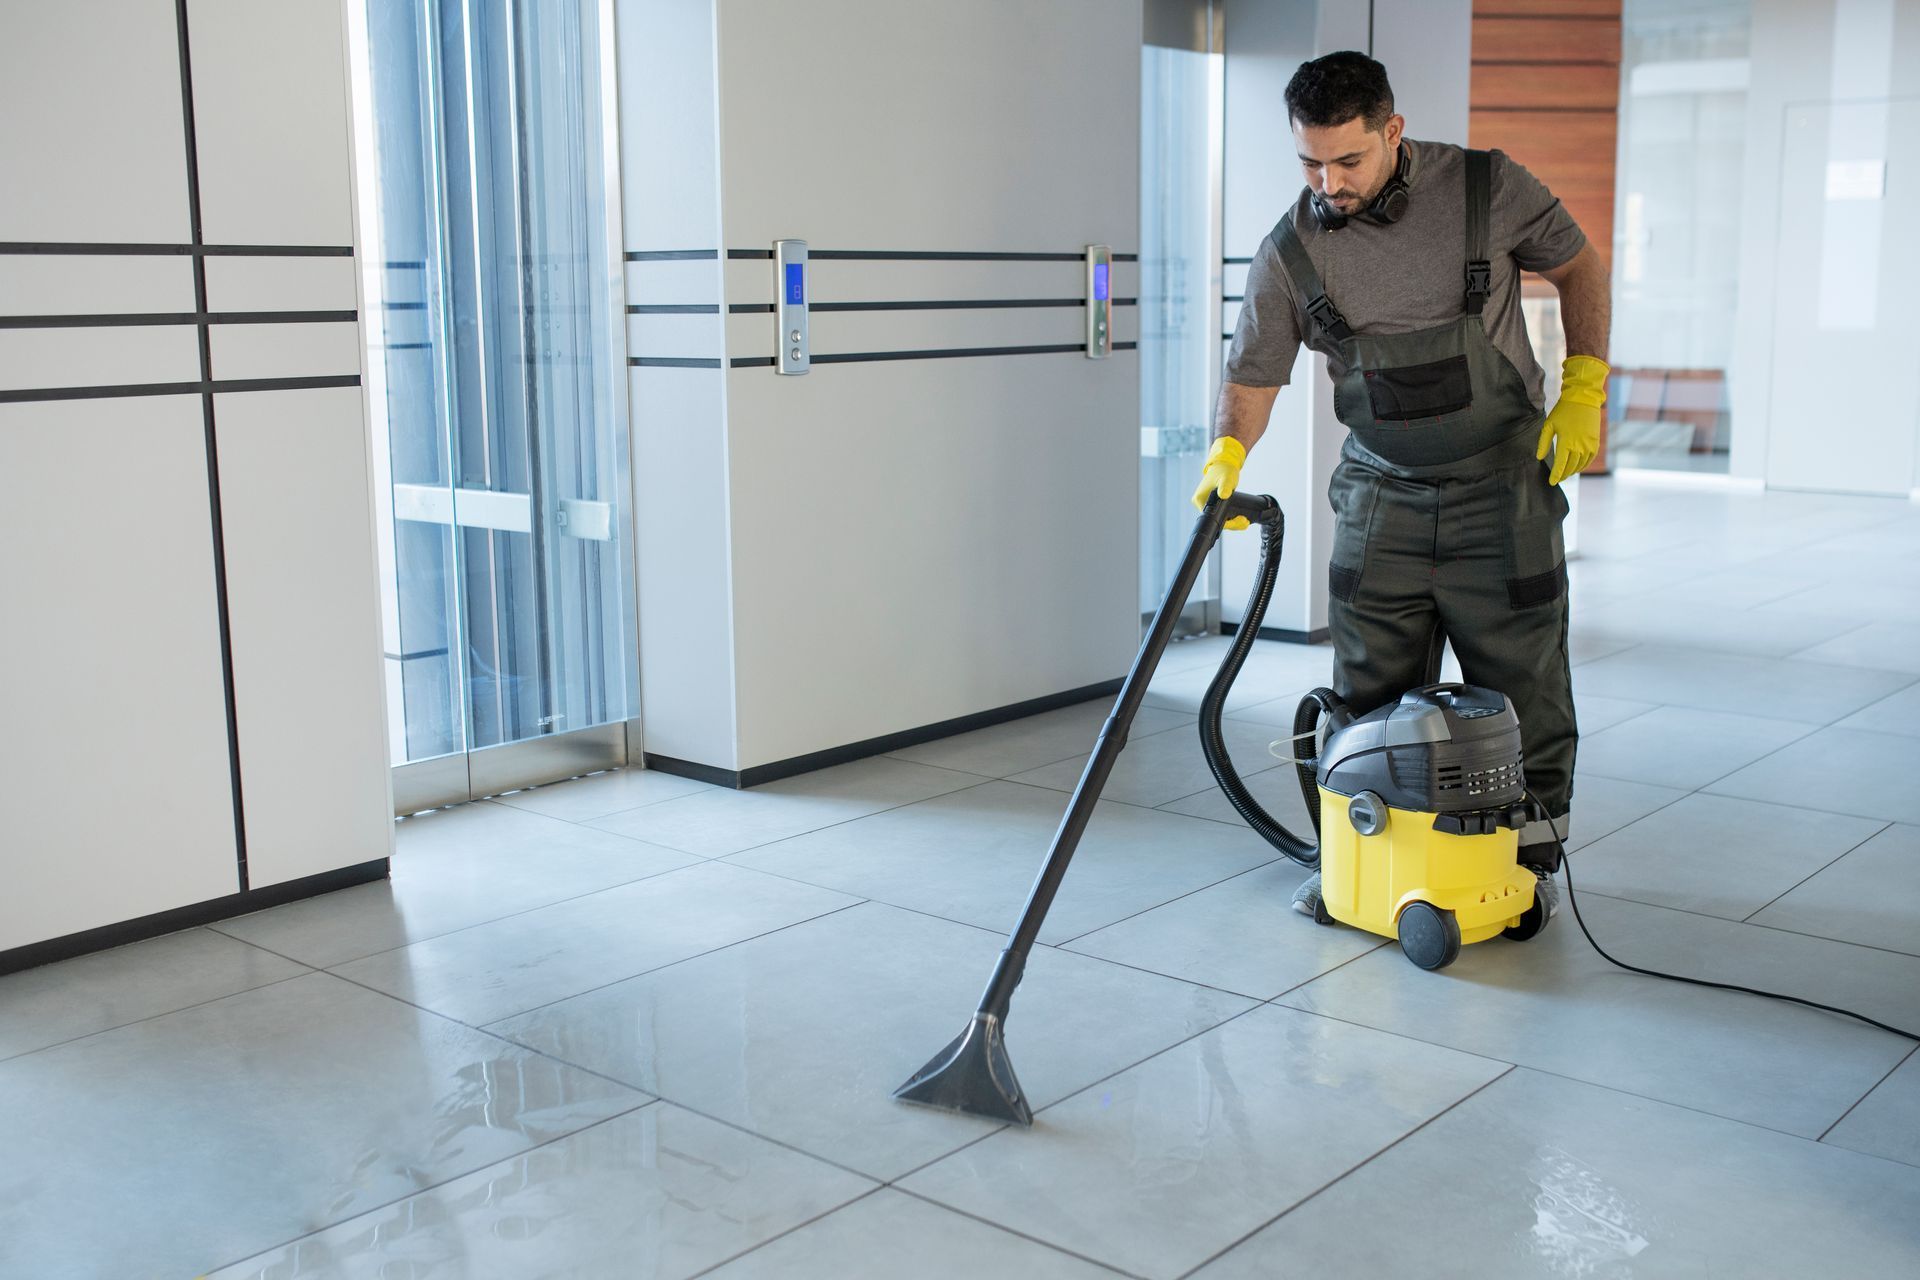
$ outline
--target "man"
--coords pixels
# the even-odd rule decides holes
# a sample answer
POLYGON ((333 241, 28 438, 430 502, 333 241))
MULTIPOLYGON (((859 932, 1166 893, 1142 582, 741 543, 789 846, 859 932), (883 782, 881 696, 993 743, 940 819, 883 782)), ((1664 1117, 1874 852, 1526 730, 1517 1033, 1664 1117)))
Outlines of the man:
MULTIPOLYGON (((1329 580, 1334 689, 1360 714, 1436 679, 1442 645, 1450 640, 1466 681, 1506 693, 1521 719, 1528 787, 1549 812, 1521 832, 1520 860, 1545 876, 1557 867, 1557 840, 1567 833, 1577 735, 1567 653, 1567 586, 1561 524, 1568 508, 1558 484, 1590 462, 1597 450, 1605 393, 1609 303, 1607 270, 1577 225, 1543 185, 1505 155, 1406 139, 1383 66, 1360 53, 1340 51, 1301 65, 1285 92, 1292 133, 1308 186, 1253 259, 1196 505, 1211 492, 1229 496, 1304 343, 1328 356, 1337 416, 1351 429, 1328 492, 1337 518, 1329 580), (1568 351, 1559 401, 1543 421, 1543 375, 1531 353, 1520 307, 1521 269, 1537 271, 1558 288, 1568 351)), ((1294 907, 1312 916, 1320 900, 1317 874, 1295 894, 1294 907)))

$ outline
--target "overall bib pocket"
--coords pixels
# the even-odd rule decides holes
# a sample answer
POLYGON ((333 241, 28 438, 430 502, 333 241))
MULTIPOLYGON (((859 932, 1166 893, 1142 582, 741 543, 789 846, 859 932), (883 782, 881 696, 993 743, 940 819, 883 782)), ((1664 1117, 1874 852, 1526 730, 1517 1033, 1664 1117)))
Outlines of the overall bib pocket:
POLYGON ((1371 368, 1362 370, 1373 418, 1385 422, 1402 422, 1439 417, 1471 407, 1473 403, 1473 382, 1469 361, 1463 353, 1428 362, 1391 368, 1371 368))

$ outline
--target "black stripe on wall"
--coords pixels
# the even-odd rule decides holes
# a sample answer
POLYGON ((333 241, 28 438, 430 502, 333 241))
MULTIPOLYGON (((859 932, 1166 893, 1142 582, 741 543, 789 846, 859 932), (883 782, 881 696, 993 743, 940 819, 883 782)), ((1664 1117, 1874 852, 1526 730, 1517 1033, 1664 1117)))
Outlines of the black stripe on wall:
POLYGON ((199 394, 211 401, 213 395, 246 392, 357 387, 361 381, 359 374, 275 378, 212 380, 147 384, 123 384, 7 390, 0 388, 0 403, 34 403, 54 401, 199 394))
MULTIPOLYGON (((238 885, 241 894, 250 890, 236 705, 229 598, 225 552, 214 398, 209 388, 213 382, 209 324, 196 324, 213 558, 227 725, 238 885)), ((187 183, 192 244, 197 250, 205 247, 202 204, 199 180, 187 0, 176 0, 176 24, 187 183)), ((193 256, 194 312, 203 315, 209 312, 205 253, 195 252, 193 256)))
POLYGON ((353 257, 352 246, 288 245, 212 245, 200 243, 14 242, 0 241, 0 256, 44 255, 61 256, 192 256, 196 258, 215 257, 353 257))
POLYGON ((258 324, 355 322, 359 316, 356 310, 323 311, 136 313, 116 313, 79 315, 0 316, 0 330, 61 328, 136 327, 199 324, 258 324))

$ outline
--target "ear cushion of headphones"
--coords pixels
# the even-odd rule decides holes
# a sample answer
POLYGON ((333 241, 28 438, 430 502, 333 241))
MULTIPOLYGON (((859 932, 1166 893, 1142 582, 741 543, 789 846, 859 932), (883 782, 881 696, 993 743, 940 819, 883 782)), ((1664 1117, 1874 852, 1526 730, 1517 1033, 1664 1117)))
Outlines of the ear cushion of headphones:
POLYGON ((1397 174, 1370 206, 1367 212, 1371 220, 1383 224, 1391 224, 1403 218, 1409 203, 1409 190, 1397 174))
POLYGON ((1343 228, 1348 221, 1347 216, 1340 213, 1317 192, 1310 192, 1310 205, 1317 221, 1323 229, 1331 231, 1343 228))

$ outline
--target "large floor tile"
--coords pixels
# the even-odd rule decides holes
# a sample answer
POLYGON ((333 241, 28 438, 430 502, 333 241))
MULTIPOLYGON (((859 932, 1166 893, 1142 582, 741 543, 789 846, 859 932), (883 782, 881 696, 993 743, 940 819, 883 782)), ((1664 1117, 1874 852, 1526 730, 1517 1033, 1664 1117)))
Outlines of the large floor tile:
MULTIPOLYGON (((1252 799, 1285 828, 1310 843, 1314 838, 1314 829, 1302 795, 1298 769, 1289 763, 1247 776, 1243 780, 1252 799)), ((1205 789, 1179 800, 1158 806, 1162 810, 1226 823, 1244 829, 1245 822, 1219 785, 1210 785, 1205 789)))
POLYGON ((1021 1280, 1112 1280, 1115 1272, 890 1188, 868 1196, 711 1273, 713 1280, 848 1280, 860 1277, 914 1277, 918 1280, 977 1280, 981 1277, 1006 1277, 1021 1280))
POLYGON ((1804 723, 1682 707, 1662 706, 1611 728, 1582 735, 1578 747, 1579 768, 1583 773, 1691 790, 1706 785, 1813 731, 1813 727, 1804 723))
POLYGON ((723 863, 703 863, 629 885, 617 887, 356 961, 333 970, 340 975, 469 1024, 487 1023, 855 904, 857 898, 723 863))
POLYGON ((1920 1167, 1920 1051, 1914 1053, 1823 1138, 1826 1143, 1920 1167))
POLYGON ((1796 655, 1808 661, 1849 665, 1920 674, 1920 642, 1916 642, 1916 627, 1910 620, 1871 622, 1822 643, 1815 644, 1796 655))
POLYGON ((1920 1172, 1798 1139, 1521 1069, 1503 1077, 1196 1274, 1196 1280, 1253 1280, 1282 1275, 1387 1276, 1465 1275, 1514 1280, 1553 1277, 1565 1280, 1691 1280, 1695 1277, 1889 1276, 1913 1273, 1920 1264, 1920 1172))
POLYGON ((716 789, 596 819, 591 826, 706 857, 719 857, 978 784, 981 776, 880 756, 742 790, 716 789))
POLYGON ((569 821, 584 822, 643 806, 713 789, 709 784, 651 769, 624 768, 493 797, 497 803, 569 821))
POLYGON ((669 1104, 654 1103, 218 1272, 211 1280, 388 1280, 398 1276, 498 1280, 560 1275, 586 1280, 680 1280, 757 1245, 870 1190, 867 1180, 669 1104))
POLYGON ((1576 719, 1583 739, 1634 718, 1654 709, 1658 704, 1635 700, 1582 694, 1575 696, 1576 719))
POLYGON ((1764 626, 1755 625, 1744 610, 1717 608, 1709 603, 1687 601, 1692 582, 1680 586, 1605 604, 1573 619, 1573 630, 1584 638, 1702 649, 1723 653, 1782 658, 1835 639, 1859 626, 1858 621, 1813 613, 1775 614, 1764 626))
MULTIPOLYGON (((891 752, 893 758, 985 776, 1004 777, 1091 750, 1115 700, 1105 697, 891 752)), ((1191 716, 1150 707, 1141 707, 1131 728, 1134 735, 1151 734, 1194 722, 1191 716)))
MULTIPOLYGON (((1726 797, 1695 793, 1580 849, 1574 869, 1580 889, 1647 903, 1742 921, 1880 830, 1883 822, 1726 797)), ((1916 874, 1909 927, 1920 933, 1920 873, 1916 874)))
POLYGON ((398 824, 391 879, 316 897, 217 924, 217 930, 313 966, 327 967, 601 889, 653 876, 697 861, 690 855, 485 801, 410 818, 398 824))
POLYGON ((1566 842, 1567 851, 1577 850, 1684 797, 1688 793, 1681 789, 1593 776, 1576 771, 1569 837, 1566 842))
MULTIPOLYGON (((998 931, 1012 929, 1067 808, 1067 796, 1056 791, 1006 782, 992 783, 735 856, 731 861, 863 897, 998 931)), ((1250 830, 1102 800, 1097 806, 1040 935, 1043 943, 1060 943, 1272 860, 1277 853, 1250 830)))
MULTIPOLYGON (((1864 708, 1838 723, 1837 727, 1920 736, 1920 680, 1902 690, 1864 708)), ((1916 634, 1920 634, 1920 628, 1916 628, 1916 634)))
POLYGON ((1910 674, 1787 659, 1761 658, 1682 647, 1647 644, 1579 665, 1573 674, 1576 693, 1625 698, 1815 724, 1829 724, 1913 682, 1910 674))
MULTIPOLYGON (((1151 735, 1131 735, 1100 794, 1105 799, 1152 808, 1218 786, 1205 758, 1198 730, 1191 725, 1151 735)), ((1270 744, 1285 735, 1274 726, 1222 717, 1221 730, 1229 758, 1243 778, 1277 767, 1281 763, 1269 750, 1270 744)), ((1015 775, 1009 780, 1069 793, 1075 790, 1091 753, 1084 753, 1034 770, 1015 775)))
POLYGON ((1920 955, 1920 827, 1896 824, 1840 858, 1753 916, 1754 923, 1850 942, 1920 955))
MULTIPOLYGON (((964 1028, 1005 939, 988 932, 870 903, 498 1024, 492 1029, 523 1043, 865 1173, 888 1180, 992 1131, 992 1123, 893 1101, 890 1093, 964 1028)), ((1253 1007, 1246 999, 1048 948, 1037 948, 1012 1006, 1007 1041, 1021 1085, 1038 1107, 1253 1007)))
MULTIPOLYGON (((1282 1003, 1811 1138, 1821 1134, 1907 1051, 1907 1043, 1857 1022, 1791 1004, 1636 975, 1614 968, 1593 951, 1568 912, 1527 944, 1495 939, 1465 948, 1455 965, 1438 975, 1416 969, 1393 947, 1374 952, 1283 997, 1282 1003)), ((1643 967, 1777 991, 1860 1011, 1900 1026, 1920 1020, 1920 959, 1584 894, 1579 903, 1593 934, 1614 956, 1643 967)))
POLYGON ((307 968, 215 932, 193 929, 171 935, 0 977, 0 1059, 259 987, 307 972, 307 968))
MULTIPOLYGON (((1331 683, 1333 651, 1331 644, 1299 645, 1278 641, 1256 641, 1223 706, 1228 714, 1270 701, 1289 693, 1331 683)), ((1146 705, 1195 715, 1218 670, 1217 662, 1181 670, 1157 672, 1146 696, 1146 705)))
POLYGON ((1907 823, 1920 823, 1920 737, 1830 727, 1802 739, 1756 763, 1712 784, 1706 789, 1719 794, 1792 802, 1826 810, 1907 823))
POLYGON ((1290 909, 1291 894, 1308 872, 1284 859, 1087 935, 1068 945, 1070 950, 1266 1000, 1381 945, 1382 939, 1357 931, 1322 928, 1290 909))
POLYGON ((1134 1273, 1153 1278, 1180 1276, 1508 1069, 1503 1064, 1268 1005, 1131 1069, 1038 1115, 1033 1130, 1005 1130, 910 1177, 902 1185, 914 1192, 1134 1273))
POLYGON ((260 1251, 503 1159, 641 1104, 645 1095, 323 974, 311 974, 0 1063, 0 1112, 8 1116, 7 1169, 0 1176, 0 1274, 124 1278, 189 1276, 260 1251))

